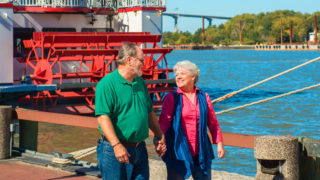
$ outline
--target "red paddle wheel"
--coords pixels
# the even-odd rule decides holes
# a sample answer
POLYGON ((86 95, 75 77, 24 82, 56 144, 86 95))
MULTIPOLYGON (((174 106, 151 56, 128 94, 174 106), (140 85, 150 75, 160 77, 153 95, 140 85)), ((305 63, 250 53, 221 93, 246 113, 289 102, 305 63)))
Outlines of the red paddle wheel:
POLYGON ((42 108, 46 110, 47 101, 52 106, 56 105, 58 101, 70 99, 84 99, 91 107, 94 103, 94 96, 95 86, 98 81, 107 74, 113 71, 116 67, 116 61, 119 49, 123 42, 130 42, 135 43, 141 46, 145 55, 145 65, 143 68, 143 78, 148 82, 149 93, 155 94, 155 104, 159 104, 165 93, 173 90, 164 79, 168 79, 170 73, 173 69, 169 69, 165 55, 173 50, 166 48, 161 48, 156 44, 161 41, 161 35, 152 35, 146 32, 134 33, 127 33, 115 32, 111 33, 99 32, 35 32, 32 39, 28 40, 24 40, 24 46, 30 49, 28 56, 19 62, 25 63, 25 75, 30 76, 32 83, 38 85, 46 85, 57 84, 57 91, 41 91, 34 95, 25 97, 24 100, 30 100, 37 109, 42 101, 42 108), (163 79, 158 82, 160 75, 163 79))

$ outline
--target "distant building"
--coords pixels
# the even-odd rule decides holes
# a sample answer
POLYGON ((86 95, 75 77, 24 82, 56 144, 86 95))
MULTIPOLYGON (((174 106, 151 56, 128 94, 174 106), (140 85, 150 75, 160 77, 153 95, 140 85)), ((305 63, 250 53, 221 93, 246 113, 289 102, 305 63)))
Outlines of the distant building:
MULTIPOLYGON (((315 33, 314 32, 310 32, 309 35, 309 42, 314 42, 315 38, 315 33)), ((317 38, 319 42, 320 34, 320 33, 317 33, 317 36, 319 38, 317 38)))

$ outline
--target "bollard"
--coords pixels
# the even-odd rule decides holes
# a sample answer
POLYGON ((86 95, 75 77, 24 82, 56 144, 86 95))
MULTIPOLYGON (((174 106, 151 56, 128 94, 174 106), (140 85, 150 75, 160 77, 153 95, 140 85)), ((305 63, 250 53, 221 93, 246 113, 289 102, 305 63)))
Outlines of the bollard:
POLYGON ((257 170, 256 179, 261 180, 287 179, 294 180, 299 180, 299 155, 298 142, 298 138, 291 136, 286 136, 270 135, 268 136, 259 136, 255 137, 254 155, 257 160, 257 170))
POLYGON ((12 107, 10 106, 0 106, 0 159, 5 159, 10 158, 10 126, 12 119, 12 107))

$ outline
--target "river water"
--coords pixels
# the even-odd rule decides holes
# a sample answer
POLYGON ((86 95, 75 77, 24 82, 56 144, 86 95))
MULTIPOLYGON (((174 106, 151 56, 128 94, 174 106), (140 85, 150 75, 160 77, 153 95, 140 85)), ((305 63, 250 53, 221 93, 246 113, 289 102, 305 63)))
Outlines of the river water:
MULTIPOLYGON (((200 79, 197 85, 209 94, 212 100, 219 97, 242 88, 286 70, 320 56, 320 51, 265 51, 243 50, 194 50, 192 51, 174 51, 166 56, 169 66, 172 67, 177 62, 183 60, 189 60, 197 64, 200 70, 200 79)), ((217 116, 221 128, 223 132, 227 132, 256 135, 291 135, 299 137, 308 137, 320 139, 320 87, 281 98, 227 113, 222 114, 217 116)), ((231 98, 213 105, 216 112, 238 106, 298 89, 315 84, 320 83, 320 62, 316 62, 306 66, 260 85, 243 92, 231 98)), ((226 153, 226 157, 222 160, 217 157, 213 162, 212 169, 224 171, 233 172, 249 176, 255 176, 256 170, 256 161, 254 158, 252 149, 241 148, 225 146, 226 153)))

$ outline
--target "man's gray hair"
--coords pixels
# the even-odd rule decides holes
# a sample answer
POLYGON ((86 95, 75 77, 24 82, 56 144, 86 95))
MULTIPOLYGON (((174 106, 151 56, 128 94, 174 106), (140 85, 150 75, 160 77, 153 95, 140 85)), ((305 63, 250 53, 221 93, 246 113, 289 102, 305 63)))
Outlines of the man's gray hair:
POLYGON ((136 44, 128 42, 124 42, 120 49, 118 56, 118 58, 117 63, 119 64, 123 64, 121 65, 125 64, 127 57, 136 57, 137 53, 137 48, 140 47, 136 44))
POLYGON ((194 74, 195 78, 194 83, 195 84, 198 82, 200 74, 200 71, 196 65, 197 64, 195 64, 188 60, 183 60, 185 61, 181 61, 177 63, 176 64, 173 68, 174 72, 176 73, 176 72, 179 68, 183 68, 187 70, 193 77, 194 74))

